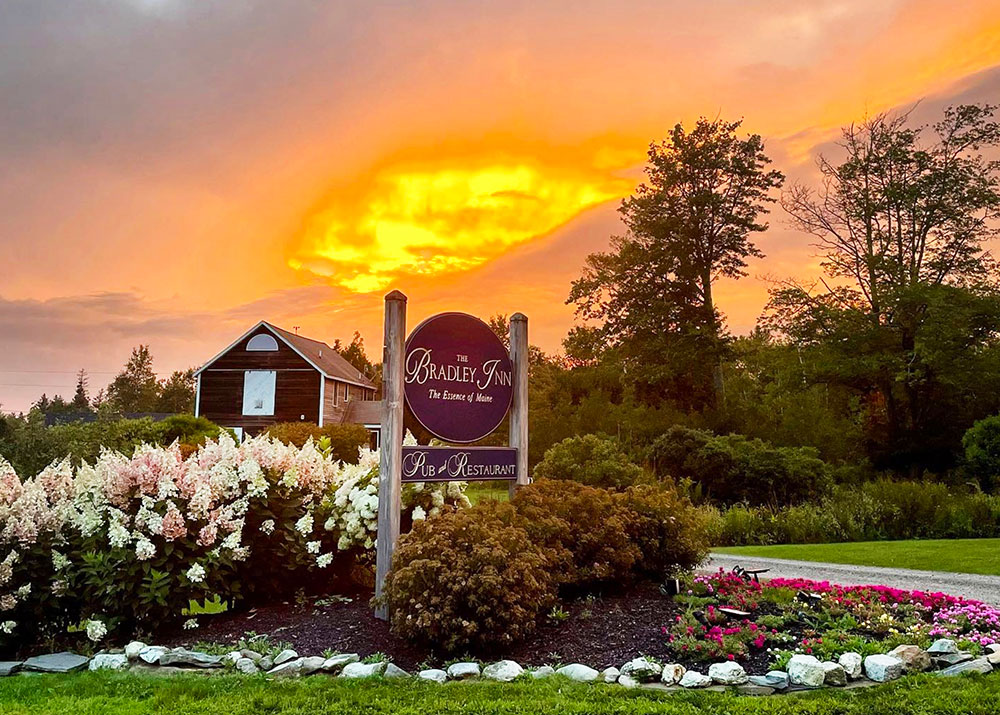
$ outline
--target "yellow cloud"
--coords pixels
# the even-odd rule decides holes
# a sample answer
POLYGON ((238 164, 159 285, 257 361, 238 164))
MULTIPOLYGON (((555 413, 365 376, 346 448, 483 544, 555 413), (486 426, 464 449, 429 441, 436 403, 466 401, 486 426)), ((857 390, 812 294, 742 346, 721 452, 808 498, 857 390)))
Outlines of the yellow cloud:
POLYGON ((592 168, 597 161, 584 168, 506 157, 478 160, 443 159, 434 164, 388 166, 372 174, 361 186, 342 192, 332 204, 313 215, 287 262, 291 267, 327 277, 333 283, 362 294, 382 290, 400 275, 432 275, 468 270, 500 255, 510 248, 547 234, 592 206, 626 195, 632 189, 632 182, 615 174, 609 167, 592 168))

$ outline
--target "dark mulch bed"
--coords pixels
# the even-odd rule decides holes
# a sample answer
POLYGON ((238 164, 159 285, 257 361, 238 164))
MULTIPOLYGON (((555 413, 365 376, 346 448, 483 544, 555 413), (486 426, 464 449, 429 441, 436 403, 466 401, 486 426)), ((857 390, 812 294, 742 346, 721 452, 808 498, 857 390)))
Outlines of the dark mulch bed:
MULTIPOLYGON (((661 627, 670 625, 682 607, 660 594, 656 584, 644 583, 622 592, 604 594, 595 598, 574 600, 562 605, 570 616, 558 623, 547 619, 532 637, 500 653, 482 653, 466 654, 486 659, 506 656, 526 666, 559 663, 582 662, 597 668, 621 664, 639 655, 650 655, 673 663, 679 660, 669 652, 661 627)), ((318 654, 327 649, 342 652, 357 652, 363 657, 381 651, 403 668, 412 668, 421 663, 442 663, 449 658, 426 651, 392 635, 387 624, 374 617, 368 594, 352 594, 351 601, 320 605, 281 604, 240 612, 200 617, 201 627, 195 631, 180 631, 166 640, 168 645, 190 645, 199 641, 234 643, 248 632, 271 635, 272 639, 289 642, 301 654, 318 654)), ((767 670, 767 655, 759 654, 743 664, 753 673, 767 670)), ((704 670, 706 666, 679 659, 681 663, 704 670)))

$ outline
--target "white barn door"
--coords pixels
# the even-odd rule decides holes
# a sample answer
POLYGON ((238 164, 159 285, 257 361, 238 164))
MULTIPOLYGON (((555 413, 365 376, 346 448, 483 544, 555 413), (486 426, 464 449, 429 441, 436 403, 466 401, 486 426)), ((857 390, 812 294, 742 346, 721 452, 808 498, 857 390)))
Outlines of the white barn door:
POLYGON ((270 416, 274 414, 276 382, 276 371, 245 371, 244 376, 243 405, 242 415, 259 415, 270 416))

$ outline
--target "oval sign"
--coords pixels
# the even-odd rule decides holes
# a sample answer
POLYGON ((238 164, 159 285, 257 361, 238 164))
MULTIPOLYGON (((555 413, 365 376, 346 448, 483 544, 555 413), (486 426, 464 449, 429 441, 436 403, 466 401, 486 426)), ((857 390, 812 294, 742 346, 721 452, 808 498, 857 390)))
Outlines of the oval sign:
POLYGON ((506 415, 512 400, 512 366, 510 358, 498 336, 480 319, 464 313, 450 312, 432 316, 417 326, 406 341, 404 364, 404 394, 411 411, 420 424, 436 437, 449 442, 464 443, 473 442, 486 436, 498 427, 506 415))

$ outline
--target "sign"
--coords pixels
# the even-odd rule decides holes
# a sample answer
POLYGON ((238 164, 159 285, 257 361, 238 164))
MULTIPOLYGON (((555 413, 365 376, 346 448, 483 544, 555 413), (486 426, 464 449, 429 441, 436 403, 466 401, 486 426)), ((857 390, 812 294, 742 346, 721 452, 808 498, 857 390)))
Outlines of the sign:
POLYGON ((446 447, 402 446, 402 476, 402 483, 421 482, 514 480, 517 476, 517 450, 509 447, 446 447))
POLYGON ((406 341, 404 361, 404 393, 406 402, 418 422, 433 435, 448 442, 464 443, 473 442, 486 436, 498 427, 508 412, 513 395, 512 362, 502 342, 486 323, 468 314, 451 312, 433 316, 417 326, 406 341))

